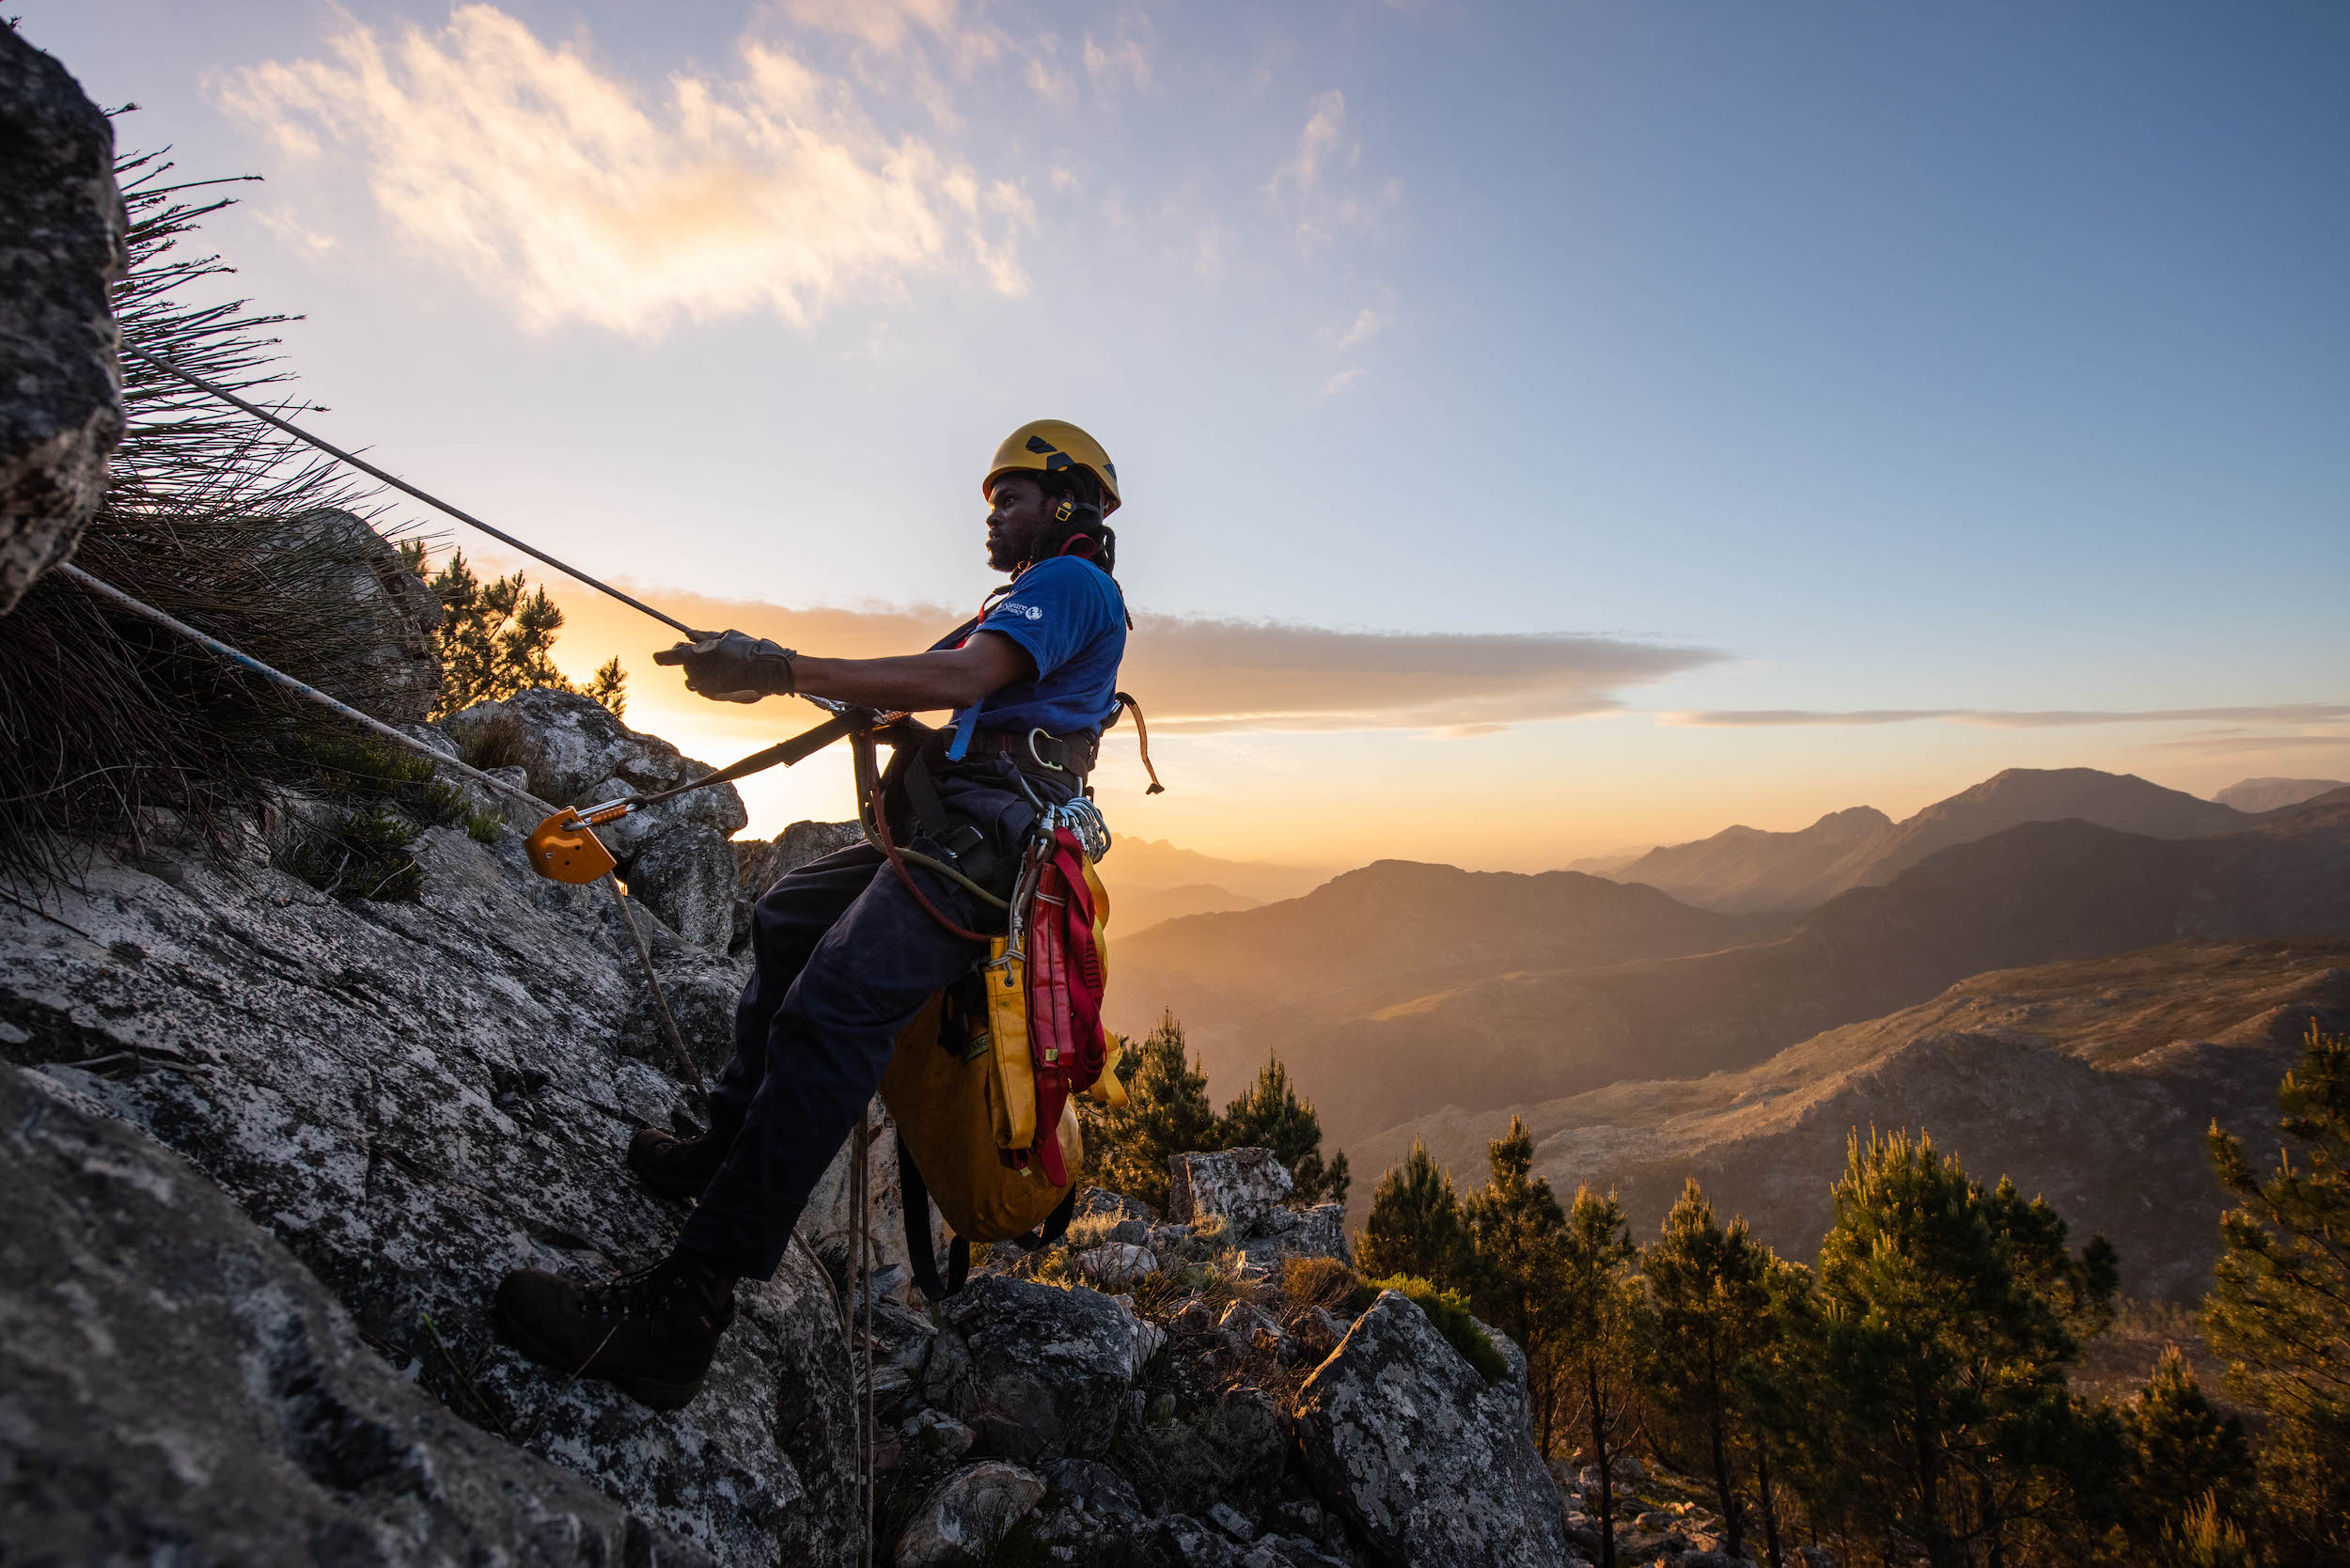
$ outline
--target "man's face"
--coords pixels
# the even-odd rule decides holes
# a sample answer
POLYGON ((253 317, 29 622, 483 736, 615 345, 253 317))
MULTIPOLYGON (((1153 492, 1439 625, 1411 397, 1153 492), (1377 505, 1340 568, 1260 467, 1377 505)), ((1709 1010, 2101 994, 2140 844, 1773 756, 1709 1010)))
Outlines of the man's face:
POLYGON ((988 562, 993 569, 1009 572, 1034 559, 1037 541, 1050 521, 1046 494, 1034 478, 1021 474, 1008 474, 998 478, 989 494, 990 510, 987 520, 988 562))

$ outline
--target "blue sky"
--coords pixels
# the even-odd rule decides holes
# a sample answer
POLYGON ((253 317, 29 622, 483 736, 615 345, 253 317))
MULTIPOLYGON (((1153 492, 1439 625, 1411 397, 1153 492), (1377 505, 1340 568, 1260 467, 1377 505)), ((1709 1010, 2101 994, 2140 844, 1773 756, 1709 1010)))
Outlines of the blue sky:
MULTIPOLYGON (((183 172, 268 175, 212 232, 258 301, 309 315, 287 342, 329 432, 587 566, 683 595, 795 610, 967 604, 982 590, 976 475, 1003 430, 1045 413, 1094 429, 1126 478, 1120 572, 1138 612, 1173 619, 1133 682, 1166 726, 1167 794, 1143 803, 1130 764, 1105 776, 1119 826, 1217 852, 1340 863, 1386 853, 1517 868, 1745 823, 1783 828, 1862 801, 1900 814, 2008 765, 2111 767, 2204 792, 2246 775, 2350 776, 2350 526, 2349 13, 2339 7, 979 6, 236 5, 30 0, 23 27, 112 106, 126 148, 174 143, 183 172)), ((645 724, 714 757, 798 716, 705 713, 660 684, 648 635, 572 600, 572 660, 624 652, 645 724)), ((841 810, 822 767, 752 795, 760 828, 841 810)), ((840 651, 884 645, 916 615, 850 623, 840 651)))

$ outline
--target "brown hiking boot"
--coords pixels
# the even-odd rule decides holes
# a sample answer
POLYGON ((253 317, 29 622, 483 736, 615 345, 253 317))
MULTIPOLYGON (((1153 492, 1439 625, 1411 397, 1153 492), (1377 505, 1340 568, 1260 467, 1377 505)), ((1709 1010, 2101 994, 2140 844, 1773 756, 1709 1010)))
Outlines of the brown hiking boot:
POLYGON ((662 1196, 682 1200, 697 1200, 724 1162, 732 1142, 732 1130, 716 1130, 684 1140, 665 1130, 647 1126, 634 1135, 627 1152, 627 1164, 650 1188, 662 1196))
POLYGON ((507 1276, 496 1292, 494 1320, 501 1338, 537 1361, 567 1375, 603 1378, 654 1410, 674 1410, 687 1403, 700 1388, 722 1332, 734 1319, 734 1304, 718 1305, 713 1276, 674 1255, 647 1269, 607 1283, 586 1286, 540 1270, 517 1271, 507 1276))

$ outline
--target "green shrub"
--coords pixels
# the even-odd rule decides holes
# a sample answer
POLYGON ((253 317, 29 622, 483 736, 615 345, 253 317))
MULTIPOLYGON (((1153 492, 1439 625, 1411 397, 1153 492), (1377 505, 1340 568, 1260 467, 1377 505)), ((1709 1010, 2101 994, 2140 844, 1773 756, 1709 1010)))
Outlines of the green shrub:
MULTIPOLYGON (((299 742, 341 724, 265 681, 95 598, 59 572, 36 582, 0 627, 0 883, 37 887, 79 877, 80 840, 139 828, 162 808, 200 831, 213 855, 234 855, 233 821, 249 819, 285 786, 312 776, 299 742)), ((365 513, 368 496, 336 466, 249 416, 192 395, 183 384, 126 353, 120 366, 126 429, 107 465, 104 494, 74 554, 77 568, 368 713, 392 713, 415 701, 414 670, 384 659, 376 618, 352 614, 353 579, 384 563, 365 530, 325 522, 329 510, 365 513)), ((226 205, 202 179, 173 179, 167 157, 137 153, 117 163, 128 217, 128 269, 112 292, 124 346, 158 349, 219 383, 298 416, 307 406, 274 350, 281 318, 223 297, 219 280, 232 269, 198 248, 200 221, 226 205)))
POLYGON ((348 812, 333 823, 321 824, 296 841, 286 861, 286 869, 319 889, 335 896, 390 902, 415 902, 421 897, 423 870, 409 852, 420 831, 404 818, 380 808, 348 812))
POLYGON ((337 730, 306 735, 297 743, 300 752, 315 770, 319 784, 330 792, 352 799, 400 800, 407 792, 434 780, 434 767, 426 758, 369 733, 337 730))
POLYGON ((473 810, 465 814, 464 823, 468 836, 476 842, 486 845, 494 844, 504 825, 501 818, 494 812, 485 810, 473 810))
POLYGON ((352 801, 381 802, 395 806, 425 826, 449 825, 466 818, 465 794, 461 787, 438 775, 434 762, 418 753, 367 733, 335 730, 306 735, 295 744, 312 767, 318 786, 332 797, 352 801))
POLYGON ((1508 1372, 1506 1361, 1471 1313, 1466 1298, 1459 1292, 1440 1288, 1424 1279, 1409 1276, 1396 1276, 1365 1283, 1358 1301, 1365 1309, 1379 1294, 1393 1289, 1417 1304, 1444 1339, 1489 1382, 1499 1382, 1508 1372))

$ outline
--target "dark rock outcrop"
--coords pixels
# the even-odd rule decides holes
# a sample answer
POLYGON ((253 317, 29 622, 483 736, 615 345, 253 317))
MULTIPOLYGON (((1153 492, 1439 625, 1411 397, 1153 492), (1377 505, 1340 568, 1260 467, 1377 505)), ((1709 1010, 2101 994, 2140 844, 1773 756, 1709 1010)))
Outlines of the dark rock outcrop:
POLYGON ((8 612, 40 573, 69 557, 103 494, 107 461, 124 430, 117 330, 108 292, 127 266, 125 209, 114 177, 112 125, 59 63, 24 39, 11 25, 0 25, 0 615, 8 612))
MULTIPOLYGON (((716 770, 685 756, 665 740, 630 729, 588 696, 541 688, 525 691, 506 701, 478 704, 449 716, 441 725, 476 765, 521 765, 532 792, 556 805, 581 806, 667 791, 716 770)), ((737 864, 730 837, 747 824, 747 811, 732 783, 700 789, 637 811, 596 830, 618 862, 620 878, 673 930, 699 945, 724 949, 735 931, 737 864)))
POLYGON ((900 1536, 893 1559, 898 1568, 977 1568, 1010 1527, 1029 1513, 1045 1494, 1046 1484, 1030 1471, 1002 1460, 984 1460, 955 1471, 934 1488, 900 1536))
POLYGON ((1560 1494, 1530 1438, 1524 1358, 1503 1336, 1490 1336, 1510 1365, 1508 1377, 1492 1386, 1447 1343, 1416 1304, 1397 1292, 1385 1292, 1301 1389, 1297 1417, 1300 1446, 1318 1492, 1384 1563, 1441 1563, 1450 1568, 1520 1568, 1566 1561, 1560 1494))
POLYGON ((0 1468, 8 1475, 0 1521, 8 1559, 35 1562, 158 1561, 416 1565, 494 1560, 544 1568, 709 1561, 579 1479, 462 1422, 384 1363, 315 1278, 203 1175, 139 1132, 42 1074, 0 1067, 0 1190, 8 1196, 0 1244, 0 1468))
POLYGON ((667 1123, 685 1102, 677 1078, 619 1050, 619 1030, 639 982, 606 894, 531 878, 513 835, 487 847, 447 827, 427 829, 413 850, 425 870, 418 903, 338 902, 257 860, 227 867, 149 839, 146 859, 96 858, 81 886, 52 898, 49 917, 0 903, 0 1054, 75 1087, 181 1153, 274 1233, 351 1311, 366 1340, 457 1414, 643 1508, 652 1524, 728 1562, 844 1561, 858 1532, 851 1381, 831 1287, 796 1247, 772 1283, 747 1289, 704 1393, 681 1413, 655 1417, 599 1383, 564 1381, 500 1345, 487 1320, 491 1289, 509 1268, 543 1265, 576 1276, 616 1273, 661 1255, 680 1215, 634 1185, 619 1157, 636 1125, 667 1123))
POLYGON ((1066 1289, 997 1276, 979 1276, 945 1304, 944 1316, 964 1341, 975 1401, 969 1419, 988 1453, 1022 1460, 1104 1451, 1115 1434, 1122 1396, 1140 1370, 1145 1341, 1139 1323, 1120 1300, 1084 1287, 1066 1289))
POLYGON ((353 673, 352 688, 372 694, 364 707, 376 717, 396 725, 421 723, 439 702, 443 672, 429 634, 442 623, 446 611, 440 600, 417 574, 401 563, 397 547, 361 516, 338 508, 320 508, 289 520, 262 543, 258 567, 266 572, 269 560, 282 554, 335 562, 341 572, 331 588, 338 602, 347 602, 347 617, 373 646, 363 664, 353 673))

